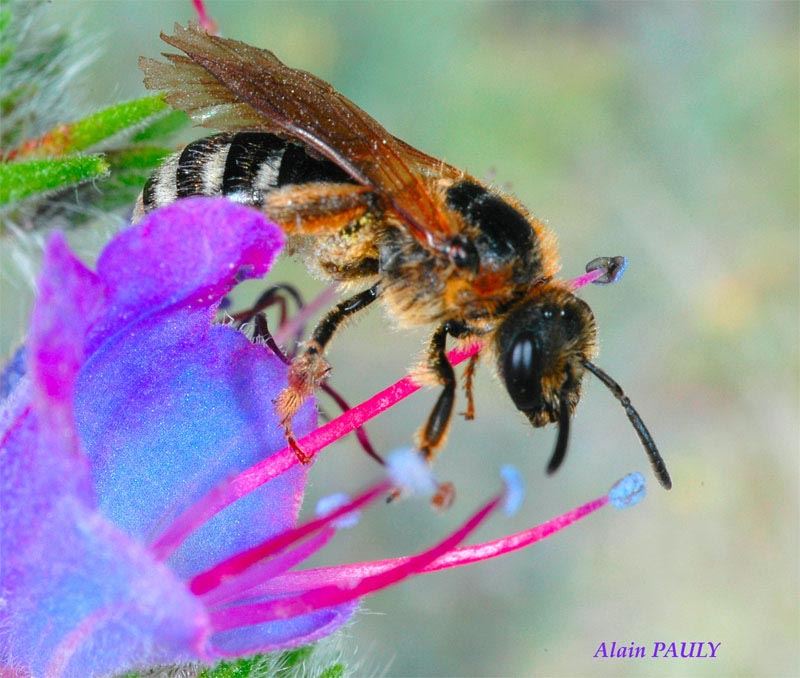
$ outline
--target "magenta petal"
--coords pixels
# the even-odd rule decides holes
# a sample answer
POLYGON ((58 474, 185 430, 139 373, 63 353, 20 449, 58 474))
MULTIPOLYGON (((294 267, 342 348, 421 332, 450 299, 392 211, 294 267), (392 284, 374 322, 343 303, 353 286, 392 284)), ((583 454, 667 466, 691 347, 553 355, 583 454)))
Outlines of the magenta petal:
POLYGON ((97 511, 86 459, 78 445, 71 415, 71 395, 77 370, 84 358, 85 329, 102 303, 96 278, 74 259, 57 235, 48 244, 42 281, 30 335, 30 377, 24 377, 4 402, 0 418, 3 430, 0 446, 0 506, 3 604, 0 614, 0 662, 20 667, 37 675, 93 676, 121 670, 139 661, 200 657, 198 653, 210 631, 205 610, 171 573, 97 511), (58 314, 67 314, 60 328, 56 320, 58 314))
POLYGON ((58 477, 47 473, 46 451, 34 464, 30 458, 31 446, 21 437, 14 437, 5 448, 2 476, 3 510, 3 582, 5 607, 0 617, 4 635, 0 643, 0 660, 26 666, 35 676, 53 674, 82 678, 118 672, 135 665, 199 659, 210 629, 205 609, 168 568, 154 561, 151 556, 76 494, 63 491, 58 477), (10 524, 6 502, 13 502, 15 518, 10 524), (37 474, 42 469, 52 482, 45 484, 37 474))
POLYGON ((108 307, 105 319, 94 328, 93 337, 96 342, 122 330, 126 324, 175 306, 181 306, 190 310, 213 310, 226 292, 242 279, 261 277, 267 272, 284 243, 283 233, 254 210, 239 206, 224 199, 192 198, 177 202, 151 214, 142 223, 119 234, 104 250, 97 263, 97 273, 108 289, 108 307))
POLYGON ((72 421, 72 400, 75 381, 86 354, 86 334, 92 323, 97 321, 104 308, 104 292, 102 284, 94 274, 72 255, 62 234, 56 233, 50 238, 44 254, 43 268, 53 274, 41 276, 28 344, 28 361, 30 365, 42 434, 49 437, 48 443, 58 449, 72 449, 76 447, 76 440, 58 440, 58 438, 75 436, 72 421))
MULTIPOLYGON (((93 477, 103 512, 133 536, 147 542, 158 529, 198 498, 233 474, 285 446, 283 432, 275 420, 273 400, 286 382, 285 366, 265 348, 251 344, 244 336, 228 327, 210 327, 202 314, 181 309, 164 318, 147 318, 131 327, 129 333, 108 339, 80 377, 76 403, 78 429, 92 463, 93 477)), ((236 503, 197 530, 168 561, 183 576, 189 577, 222 559, 294 525, 305 482, 306 469, 297 466, 236 503)), ((295 419, 295 428, 302 433, 315 425, 314 403, 309 403, 295 419)))

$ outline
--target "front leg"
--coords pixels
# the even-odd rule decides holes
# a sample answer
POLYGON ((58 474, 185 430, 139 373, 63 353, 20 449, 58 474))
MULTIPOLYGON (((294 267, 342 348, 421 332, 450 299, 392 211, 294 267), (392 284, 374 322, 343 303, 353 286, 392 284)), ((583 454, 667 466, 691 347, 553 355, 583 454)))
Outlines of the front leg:
POLYGON ((451 321, 443 324, 434 332, 429 345, 427 361, 427 368, 430 374, 444 387, 429 416, 426 423, 418 432, 418 446, 426 461, 431 462, 445 442, 452 415, 455 398, 456 382, 455 374, 446 354, 446 342, 448 334, 457 338, 466 337, 470 333, 465 326, 460 323, 451 321))
POLYGON ((320 321, 309 340, 293 360, 288 373, 288 385, 279 395, 275 402, 277 412, 288 442, 301 462, 307 464, 311 460, 299 447, 292 433, 291 421, 303 403, 327 377, 330 367, 324 356, 325 349, 338 328, 347 318, 366 307, 378 298, 380 285, 376 284, 368 289, 338 304, 320 321))

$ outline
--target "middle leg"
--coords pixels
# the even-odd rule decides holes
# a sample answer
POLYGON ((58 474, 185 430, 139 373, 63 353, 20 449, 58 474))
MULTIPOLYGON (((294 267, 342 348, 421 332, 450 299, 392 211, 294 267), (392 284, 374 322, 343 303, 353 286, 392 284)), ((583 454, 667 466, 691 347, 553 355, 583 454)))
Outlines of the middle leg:
MULTIPOLYGON (((284 353, 277 344, 269 329, 265 314, 262 310, 253 317, 254 326, 253 339, 261 340, 284 364, 291 366, 292 359, 284 353)), ((367 454, 381 465, 386 465, 383 459, 376 451, 363 427, 355 428, 355 434, 361 447, 367 454)), ((321 384, 320 388, 330 397, 344 413, 352 408, 343 397, 326 381, 321 384)), ((324 411, 320 407, 320 413, 324 419, 329 420, 324 411)), ((300 303, 302 307, 302 298, 300 303)))
POLYGON ((319 323, 298 356, 292 362, 288 376, 288 385, 279 395, 275 402, 277 412, 288 442, 301 462, 307 464, 310 460, 297 444, 291 429, 291 421, 303 403, 327 377, 330 367, 324 357, 324 351, 337 330, 346 319, 366 307, 378 298, 380 285, 376 284, 366 290, 342 302, 332 309, 319 323))

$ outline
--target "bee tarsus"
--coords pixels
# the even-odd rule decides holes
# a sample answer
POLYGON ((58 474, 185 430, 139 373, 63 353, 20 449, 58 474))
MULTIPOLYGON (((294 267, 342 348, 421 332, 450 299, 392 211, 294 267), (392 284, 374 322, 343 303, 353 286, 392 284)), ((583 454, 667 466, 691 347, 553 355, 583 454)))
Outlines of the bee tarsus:
POLYGON ((475 353, 468 361, 463 373, 463 382, 465 395, 467 402, 467 406, 465 411, 461 413, 465 420, 470 421, 474 420, 475 416, 475 409, 473 389, 474 377, 475 370, 480 358, 480 353, 475 353))

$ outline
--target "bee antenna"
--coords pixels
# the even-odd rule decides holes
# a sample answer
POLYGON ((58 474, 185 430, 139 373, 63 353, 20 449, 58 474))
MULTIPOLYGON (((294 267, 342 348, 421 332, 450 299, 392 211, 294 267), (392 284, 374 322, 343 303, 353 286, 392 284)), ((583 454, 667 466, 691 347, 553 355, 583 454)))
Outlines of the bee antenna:
POLYGON ((570 412, 566 393, 562 392, 560 399, 558 426, 559 425, 557 441, 552 455, 547 467, 547 474, 553 474, 561 466, 566 454, 568 444, 570 428, 570 412))
POLYGON ((654 472, 661 485, 668 490, 672 488, 672 482, 665 464, 650 433, 636 410, 618 383, 603 370, 587 360, 583 360, 583 365, 607 387, 622 405, 630 421, 638 435, 645 449, 654 472))

